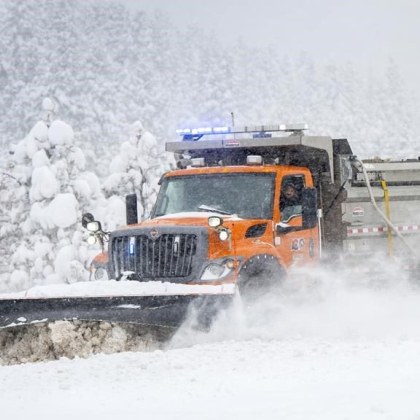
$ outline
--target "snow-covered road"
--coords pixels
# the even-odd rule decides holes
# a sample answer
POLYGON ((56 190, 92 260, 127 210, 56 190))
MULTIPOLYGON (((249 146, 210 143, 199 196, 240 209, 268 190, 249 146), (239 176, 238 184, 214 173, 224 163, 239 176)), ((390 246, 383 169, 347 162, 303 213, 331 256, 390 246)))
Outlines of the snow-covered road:
POLYGON ((229 341, 197 345, 190 348, 146 353, 131 353, 95 356, 89 359, 59 361, 0 368, 1 418, 20 419, 71 419, 80 418, 103 419, 126 418, 159 419, 214 419, 218 418, 275 419, 420 419, 419 391, 420 387, 420 340, 374 341, 330 341, 310 339, 268 341, 255 339, 247 341, 229 341))
POLYGON ((310 289, 302 288, 274 302, 267 301, 255 308, 244 308, 240 303, 218 322, 209 334, 192 334, 187 327, 181 330, 166 350, 93 356, 89 358, 0 367, 0 419, 73 419, 77 418, 104 419, 125 418, 160 419, 281 419, 405 419, 420 420, 420 291, 396 277, 387 284, 341 281, 330 277, 310 289))

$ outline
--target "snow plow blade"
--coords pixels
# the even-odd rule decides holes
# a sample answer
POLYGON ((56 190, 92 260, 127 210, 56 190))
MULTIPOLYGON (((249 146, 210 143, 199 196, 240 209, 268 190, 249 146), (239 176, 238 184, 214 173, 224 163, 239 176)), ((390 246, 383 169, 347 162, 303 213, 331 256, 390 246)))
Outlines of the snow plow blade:
POLYGON ((208 325, 219 310, 228 306, 234 296, 230 294, 223 294, 219 295, 211 294, 208 295, 181 295, 159 296, 121 296, 99 297, 76 297, 4 299, 0 300, 0 328, 64 320, 105 321, 116 323, 130 323, 153 327, 164 327, 174 329, 179 328, 191 312, 196 311, 198 325, 208 325))

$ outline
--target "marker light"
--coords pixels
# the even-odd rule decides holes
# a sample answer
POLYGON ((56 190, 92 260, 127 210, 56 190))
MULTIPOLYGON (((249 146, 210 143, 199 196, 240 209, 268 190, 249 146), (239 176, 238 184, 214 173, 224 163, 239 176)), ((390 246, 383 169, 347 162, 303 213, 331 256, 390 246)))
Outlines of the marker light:
POLYGON ((209 226, 215 228, 222 225, 223 223, 223 219, 217 216, 211 216, 208 218, 208 222, 209 226))
POLYGON ((87 239, 88 244, 90 245, 94 245, 96 242, 97 241, 95 235, 91 234, 87 239))
POLYGON ((230 259, 229 259, 227 260, 226 261, 226 266, 231 269, 232 269, 235 267, 235 263, 234 260, 230 259))

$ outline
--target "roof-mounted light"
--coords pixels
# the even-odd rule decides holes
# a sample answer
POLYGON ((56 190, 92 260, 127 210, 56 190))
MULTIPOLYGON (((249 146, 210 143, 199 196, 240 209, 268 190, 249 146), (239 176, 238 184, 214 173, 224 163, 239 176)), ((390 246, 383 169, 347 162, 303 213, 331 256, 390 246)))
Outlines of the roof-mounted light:
POLYGON ((214 130, 210 127, 203 127, 201 128, 191 129, 191 134, 211 134, 213 131, 214 130))
POLYGON ((191 160, 191 166, 194 167, 205 167, 205 159, 203 158, 194 158, 192 159, 191 160))
POLYGON ((303 131, 308 129, 308 124, 304 123, 299 123, 295 124, 281 124, 280 127, 280 131, 291 132, 296 132, 303 131))
POLYGON ((261 155, 251 155, 247 156, 247 164, 250 165, 262 165, 263 163, 263 159, 261 155))
POLYGON ((231 132, 231 128, 229 127, 224 126, 222 127, 209 127, 189 128, 177 129, 176 132, 179 135, 194 135, 215 134, 219 134, 231 132))
POLYGON ((214 127, 213 130, 214 133, 225 133, 229 132, 229 127, 214 127))
POLYGON ((177 134, 182 135, 185 140, 199 140, 203 135, 218 134, 228 134, 251 133, 257 134, 257 137, 268 137, 267 133, 274 132, 301 132, 308 129, 308 125, 303 123, 297 124, 264 125, 254 126, 231 127, 225 126, 214 127, 186 128, 176 130, 177 134))
POLYGON ((187 134, 191 134, 191 129, 187 128, 185 129, 177 129, 176 132, 177 134, 182 135, 187 134))

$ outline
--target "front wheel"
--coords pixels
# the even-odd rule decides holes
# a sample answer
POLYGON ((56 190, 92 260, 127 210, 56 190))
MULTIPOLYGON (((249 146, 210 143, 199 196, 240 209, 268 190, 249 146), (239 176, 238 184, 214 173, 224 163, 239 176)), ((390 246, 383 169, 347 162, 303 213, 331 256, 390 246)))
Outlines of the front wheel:
POLYGON ((274 256, 268 254, 264 254, 253 257, 244 263, 239 275, 238 286, 241 297, 248 299, 255 299, 267 294, 278 291, 283 282, 285 276, 285 272, 274 256))

